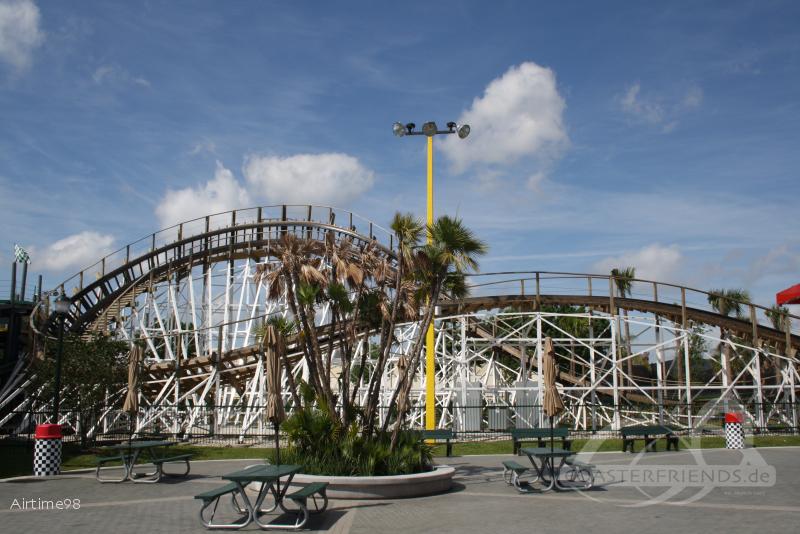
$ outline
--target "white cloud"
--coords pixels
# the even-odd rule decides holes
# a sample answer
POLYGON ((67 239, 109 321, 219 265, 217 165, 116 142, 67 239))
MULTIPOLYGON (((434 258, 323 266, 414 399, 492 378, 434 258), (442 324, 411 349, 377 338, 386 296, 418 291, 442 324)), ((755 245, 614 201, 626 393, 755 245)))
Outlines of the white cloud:
POLYGON ((147 88, 151 88, 151 83, 143 77, 131 75, 127 70, 117 65, 112 64, 110 65, 102 65, 96 69, 92 75, 93 82, 98 85, 105 84, 132 84, 147 88))
POLYGON ((555 73, 551 69, 540 66, 532 62, 527 62, 513 66, 500 77, 493 80, 486 87, 483 96, 475 98, 470 108, 464 111, 458 119, 459 124, 470 124, 472 130, 470 136, 463 141, 455 136, 446 136, 441 145, 442 150, 452 163, 456 172, 463 172, 471 163, 494 164, 510 164, 523 157, 532 156, 548 160, 558 155, 569 143, 563 120, 565 102, 557 89, 555 73))
POLYGON ((164 197, 155 210, 162 227, 168 227, 192 219, 212 214, 240 208, 250 207, 250 196, 245 188, 240 185, 230 170, 227 169, 218 161, 214 178, 204 184, 179 190, 168 190, 164 197))
POLYGON ((800 271, 800 243, 796 241, 792 243, 784 243, 778 246, 772 248, 765 254, 760 256, 753 260, 744 277, 745 282, 748 286, 756 283, 767 277, 777 275, 794 275, 800 271))
POLYGON ((677 118, 688 111, 699 107, 703 100, 704 94, 701 88, 696 86, 689 87, 681 97, 669 99, 665 102, 662 98, 656 96, 642 94, 640 82, 636 82, 628 88, 619 99, 619 105, 624 113, 640 122, 652 125, 660 125, 662 133, 670 133, 679 125, 677 118))
POLYGON ((685 108, 693 108, 697 107, 702 103, 704 96, 702 89, 698 87, 690 87, 687 91, 683 98, 682 105, 685 108))
POLYGON ((211 154, 216 154, 217 149, 216 144, 212 141, 208 139, 203 139, 195 144, 189 152, 190 155, 198 155, 206 153, 211 154))
POLYGON ((593 269, 599 274, 607 274, 614 268, 624 268, 630 266, 636 267, 636 278, 667 282, 675 281, 675 276, 683 261, 683 257, 677 245, 663 246, 656 243, 642 248, 636 251, 628 252, 618 256, 611 256, 600 260, 593 265, 593 269))
POLYGON ((542 190, 542 186, 545 181, 547 177, 545 173, 541 171, 535 173, 528 178, 526 182, 526 187, 530 190, 539 194, 542 190))
POLYGON ((27 68, 31 62, 34 49, 42 43, 45 37, 40 27, 40 13, 38 8, 32 0, 8 0, 0 2, 0 59, 19 69, 27 68))
POLYGON ((39 251, 36 247, 30 247, 29 252, 33 267, 47 271, 80 270, 96 263, 103 257, 113 252, 115 239, 112 235, 102 234, 92 231, 84 231, 67 237, 57 241, 39 251))
POLYGON ((641 87, 638 82, 628 88, 628 89, 622 97, 620 103, 623 111, 647 123, 656 124, 663 122, 665 117, 665 113, 661 104, 652 98, 647 98, 640 96, 641 87))
POLYGON ((255 194, 271 203, 291 203, 337 205, 349 201, 371 188, 374 181, 374 173, 362 165, 357 158, 344 154, 332 153, 302 154, 287 157, 250 155, 245 161, 244 172, 248 185, 252 187, 255 194))

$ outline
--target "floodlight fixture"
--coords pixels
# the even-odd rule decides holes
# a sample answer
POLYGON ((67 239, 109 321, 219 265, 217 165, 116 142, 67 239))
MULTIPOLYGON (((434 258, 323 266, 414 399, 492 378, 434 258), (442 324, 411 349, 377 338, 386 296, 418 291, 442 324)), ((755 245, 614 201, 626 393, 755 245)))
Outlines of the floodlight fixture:
POLYGON ((437 127, 435 122, 431 121, 423 124, 422 130, 423 134, 429 137, 432 137, 437 134, 437 127))

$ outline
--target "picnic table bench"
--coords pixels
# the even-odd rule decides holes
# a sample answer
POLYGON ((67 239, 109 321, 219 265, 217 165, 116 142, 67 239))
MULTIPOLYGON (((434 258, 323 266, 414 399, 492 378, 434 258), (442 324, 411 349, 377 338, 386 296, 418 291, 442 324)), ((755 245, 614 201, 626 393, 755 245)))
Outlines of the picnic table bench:
POLYGON ((621 427, 620 431, 623 442, 622 452, 626 452, 629 447, 631 452, 634 453, 634 444, 635 440, 640 439, 644 441, 645 445, 645 451, 657 451, 657 439, 664 438, 667 444, 667 450, 673 449, 677 451, 679 448, 679 439, 673 428, 665 425, 636 425, 634 426, 621 427))
MULTIPOLYGON (((511 430, 513 449, 513 454, 519 454, 522 444, 526 442, 536 442, 538 447, 544 447, 546 441, 549 441, 551 434, 551 428, 516 428, 511 430)), ((552 437, 561 439, 561 445, 564 450, 571 450, 571 441, 569 438, 569 428, 557 427, 552 429, 552 437)))
POLYGON ((452 445, 451 440, 455 442, 455 434, 452 430, 446 429, 435 429, 431 430, 421 430, 422 440, 442 441, 446 441, 446 456, 448 457, 452 456, 452 445))

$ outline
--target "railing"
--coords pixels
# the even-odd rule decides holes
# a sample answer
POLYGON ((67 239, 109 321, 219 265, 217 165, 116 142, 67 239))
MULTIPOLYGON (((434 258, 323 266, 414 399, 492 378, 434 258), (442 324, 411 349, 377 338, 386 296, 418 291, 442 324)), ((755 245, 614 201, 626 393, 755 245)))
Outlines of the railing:
POLYGON ((381 244, 391 249, 394 241, 392 232, 350 211, 328 206, 296 205, 275 205, 249 208, 223 212, 186 221, 145 236, 111 253, 62 282, 58 287, 68 292, 74 287, 81 289, 87 284, 136 258, 143 256, 167 245, 211 232, 244 225, 268 222, 313 222, 332 225, 353 231, 371 239, 375 239, 381 244))
MULTIPOLYGON (((469 274, 471 296, 521 295, 534 297, 538 295, 576 295, 612 298, 623 298, 637 299, 695 309, 715 314, 719 314, 709 303, 710 292, 675 284, 642 279, 631 279, 632 285, 630 295, 624 298, 617 291, 614 277, 608 275, 562 272, 527 271, 511 271, 507 272, 469 274)), ((739 303, 743 311, 739 319, 751 322, 755 328, 762 327, 774 329, 773 323, 767 313, 772 311, 770 308, 753 303, 730 301, 739 303)), ((790 331, 794 334, 800 334, 800 316, 786 312, 784 316, 790 322, 790 331)))
MULTIPOLYGON (((65 442, 79 442, 83 433, 88 443, 102 442, 154 436, 161 436, 193 443, 274 443, 274 426, 262 417, 247 428, 242 427, 243 418, 264 412, 265 406, 251 406, 246 409, 238 405, 229 405, 188 407, 152 406, 139 408, 135 433, 130 415, 119 410, 90 414, 83 413, 84 431, 74 424, 80 413, 76 410, 61 410, 61 419, 65 442), (190 419, 194 422, 190 429, 184 424, 190 419)), ((619 413, 621 427, 641 424, 665 424, 688 436, 724 436, 724 410, 721 405, 709 413, 701 415, 703 402, 696 402, 690 405, 649 406, 646 412, 632 412, 631 407, 606 403, 569 403, 568 408, 589 414, 594 412, 619 413), (690 425, 686 413, 693 413, 690 425)), ((513 428, 541 428, 537 421, 542 405, 493 404, 483 403, 479 405, 450 406, 445 409, 453 419, 445 427, 454 431, 458 439, 479 441, 508 439, 513 428)), ((51 421, 51 411, 18 411, 0 431, 0 443, 9 440, 33 440, 36 425, 51 421)), ((755 417, 746 417, 744 429, 748 435, 781 434, 799 434, 800 429, 788 422, 770 418, 759 425, 755 417)), ((619 432, 607 424, 590 425, 577 431, 571 418, 562 416, 554 425, 570 428, 570 436, 577 438, 618 438, 619 432)), ((751 402, 736 406, 736 410, 751 414, 776 413, 790 414, 800 411, 800 404, 788 402, 762 403, 751 402)), ((415 405, 410 408, 409 421, 424 421, 424 405, 415 405)), ((379 407, 380 414, 390 413, 388 406, 379 407)))

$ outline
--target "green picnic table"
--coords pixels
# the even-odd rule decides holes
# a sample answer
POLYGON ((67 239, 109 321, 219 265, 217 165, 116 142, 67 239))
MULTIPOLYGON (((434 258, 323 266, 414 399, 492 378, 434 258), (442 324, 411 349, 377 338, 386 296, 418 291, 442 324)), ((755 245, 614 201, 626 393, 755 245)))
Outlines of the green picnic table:
POLYGON ((560 448, 534 447, 532 448, 522 448, 521 453, 527 456, 530 461, 536 477, 529 482, 524 482, 520 479, 529 469, 512 460, 504 461, 504 478, 520 492, 525 493, 532 491, 529 484, 540 480, 544 483, 543 493, 552 489, 565 490, 590 490, 594 483, 594 465, 588 464, 576 459, 573 452, 560 448), (556 459, 561 460, 556 468, 556 459), (566 480, 561 480, 562 475, 566 480))
POLYGON ((307 498, 313 498, 315 505, 315 512, 325 511, 328 501, 326 493, 327 482, 312 483, 288 495, 287 490, 293 478, 303 467, 296 465, 255 465, 242 470, 224 475, 220 478, 231 481, 225 485, 195 496, 204 502, 200 512, 201 523, 207 528, 240 529, 253 522, 262 529, 273 529, 296 530, 303 528, 309 517, 307 498), (215 523, 214 518, 219 498, 231 493, 233 508, 240 516, 237 521, 226 523, 215 523), (275 510, 279 507, 285 512, 298 514, 294 524, 263 523, 259 517, 275 510), (245 490, 250 483, 261 483, 254 503, 250 499, 245 490), (261 508, 265 499, 270 493, 275 501, 269 509, 261 508), (298 509, 287 508, 284 503, 285 499, 290 499, 298 509), (213 505, 210 517, 206 518, 205 511, 213 505), (317 505, 316 494, 323 500, 322 506, 317 505))
POLYGON ((167 463, 184 462, 186 466, 185 472, 179 476, 184 476, 188 475, 190 468, 189 460, 192 455, 186 454, 167 456, 163 454, 163 449, 175 445, 174 441, 156 440, 145 440, 141 441, 129 441, 106 447, 103 449, 116 453, 109 456, 97 458, 96 479, 101 482, 112 482, 117 483, 130 480, 136 483, 154 483, 159 481, 164 474, 163 465, 167 463), (121 461, 123 468, 123 476, 119 478, 107 478, 101 477, 101 468, 104 464, 116 461, 121 461), (134 467, 143 457, 155 466, 155 472, 138 474, 133 472, 134 467))

